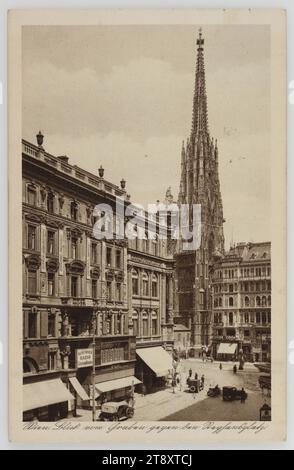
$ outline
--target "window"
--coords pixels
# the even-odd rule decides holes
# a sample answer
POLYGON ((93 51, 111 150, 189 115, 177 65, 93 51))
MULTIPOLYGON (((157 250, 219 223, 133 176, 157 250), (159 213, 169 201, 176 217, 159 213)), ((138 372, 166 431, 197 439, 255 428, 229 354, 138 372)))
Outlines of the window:
POLYGON ((32 187, 28 187, 27 196, 28 194, 28 204, 35 206, 36 206, 36 189, 32 187))
POLYGON ((261 306, 261 300, 259 296, 257 296, 256 299, 256 306, 259 306, 257 307, 261 306))
POLYGON ((47 253, 53 255, 51 254, 55 254, 55 232, 50 230, 48 230, 47 233, 47 253))
POLYGON ((112 297, 112 291, 111 293, 112 287, 112 283, 113 282, 109 281, 107 283, 107 300, 110 301, 112 297))
POLYGON ((149 296, 149 282, 148 275, 144 272, 142 275, 142 293, 144 297, 149 296))
POLYGON ((121 283, 116 283, 115 287, 116 291, 116 297, 115 295, 116 301, 121 302, 122 299, 121 296, 122 298, 121 293, 122 289, 121 288, 121 283))
POLYGON ((30 271, 29 269, 28 274, 28 293, 34 295, 37 293, 37 271, 30 271))
POLYGON ((245 296, 244 302, 245 306, 245 307, 249 307, 250 303, 249 297, 245 296))
POLYGON ((53 337, 57 336, 56 335, 55 318, 56 318, 54 314, 50 313, 48 315, 48 336, 53 337))
POLYGON ((267 317, 266 313, 262 313, 262 323, 264 326, 267 322, 267 317))
POLYGON ((259 312, 257 312, 256 315, 256 323, 259 324, 260 324, 261 320, 261 317, 259 312))
POLYGON ((264 295, 262 298, 262 306, 265 307, 267 302, 266 299, 266 298, 264 295))
POLYGON ((72 238, 71 243, 71 249, 72 255, 72 259, 77 259, 78 257, 78 247, 77 240, 76 238, 72 238))
POLYGON ((219 300, 219 307, 222 307, 222 297, 220 297, 219 300))
POLYGON ((229 324, 232 326, 234 322, 234 316, 232 312, 230 312, 229 315, 229 324))
POLYGON ((36 227, 32 225, 28 225, 28 249, 32 250, 36 250, 36 227))
POLYGON ((48 276, 48 296, 54 296, 55 294, 55 277, 54 273, 50 273, 49 271, 48 276))
POLYGON ((78 278, 76 276, 72 276, 71 279, 71 296, 74 297, 78 297, 78 278))
POLYGON ((116 268, 121 268, 122 262, 121 250, 116 250, 116 268))
POLYGON ((36 338, 37 336, 37 314, 35 313, 29 312, 28 315, 28 337, 31 338, 36 338))
POLYGON ((234 305, 234 301, 233 297, 229 297, 229 305, 230 307, 234 305))
POLYGON ((97 281, 96 279, 92 279, 92 298, 95 299, 97 298, 97 281))
POLYGON ((111 266, 112 262, 112 249, 109 247, 107 247, 106 250, 106 263, 108 267, 111 266))
POLYGON ((91 263, 93 264, 97 264, 97 245, 96 243, 92 243, 91 246, 91 263))
POLYGON ((133 327, 133 335, 138 336, 139 334, 139 330, 138 315, 137 311, 133 311, 132 317, 133 327))
POLYGON ((138 274, 136 270, 132 270, 132 294, 135 295, 139 295, 139 283, 138 274))
POLYGON ((152 321, 151 326, 152 332, 152 336, 154 336, 158 335, 158 317, 156 312, 152 312, 152 321))
POLYGON ((233 284, 230 284, 229 287, 229 291, 231 294, 234 290, 234 288, 233 284))
POLYGON ((158 279, 156 275, 153 275, 152 278, 152 297, 158 297, 158 279))
POLYGON ((145 312, 143 312, 142 317, 142 336, 148 336, 148 314, 145 312))
POLYGON ((249 336, 250 338, 250 331, 249 330, 245 330, 244 332, 244 336, 248 338, 249 336))
POLYGON ((247 325, 249 322, 249 315, 250 314, 246 313, 244 315, 244 321, 247 325))
POLYGON ((121 334, 122 322, 122 315, 117 315, 116 322, 115 321, 115 325, 116 331, 115 329, 115 334, 119 335, 121 334))
POLYGON ((268 306, 271 306, 271 296, 268 296, 268 306))
POLYGON ((78 214, 78 210, 77 203, 73 201, 70 206, 70 211, 71 219, 76 221, 77 219, 78 214))
POLYGON ((52 214, 54 213, 54 194, 52 193, 48 193, 47 198, 47 211, 52 214))

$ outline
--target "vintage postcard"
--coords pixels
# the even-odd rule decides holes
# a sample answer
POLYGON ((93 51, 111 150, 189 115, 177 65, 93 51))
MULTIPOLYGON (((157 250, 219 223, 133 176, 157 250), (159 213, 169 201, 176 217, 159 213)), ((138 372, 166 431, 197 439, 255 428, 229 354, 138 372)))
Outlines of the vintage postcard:
POLYGON ((10 350, 10 439, 19 442, 74 442, 118 444, 167 444, 192 446, 197 443, 278 441, 286 438, 286 13, 281 10, 235 10, 33 10, 9 12, 9 58, 10 350))

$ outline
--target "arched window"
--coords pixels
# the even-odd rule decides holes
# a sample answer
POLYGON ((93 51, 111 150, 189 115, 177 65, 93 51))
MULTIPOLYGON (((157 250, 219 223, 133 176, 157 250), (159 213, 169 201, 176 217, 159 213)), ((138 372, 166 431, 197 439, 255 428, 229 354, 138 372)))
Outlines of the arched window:
POLYGON ((264 295, 262 298, 262 306, 265 307, 267 302, 266 298, 264 295))
POLYGON ((139 316, 137 311, 135 310, 133 310, 132 315, 133 330, 133 334, 134 336, 138 336, 139 334, 139 316))
POLYGON ((249 297, 245 296, 244 302, 245 306, 245 307, 249 307, 250 303, 249 297))
POLYGON ((229 325, 232 326, 234 322, 234 315, 231 311, 229 314, 229 325))
POLYGON ((233 297, 229 297, 229 305, 230 307, 234 305, 234 298, 233 297))
POLYGON ((148 325, 148 313, 145 311, 143 311, 142 314, 142 336, 145 337, 149 336, 148 325))
POLYGON ((143 272, 142 275, 142 293, 145 297, 149 296, 149 278, 146 272, 143 272))
POLYGON ((269 307, 270 305, 271 307, 271 297, 269 294, 268 299, 267 303, 269 307))
POLYGON ((257 296, 256 299, 256 305, 257 307, 261 306, 261 300, 259 296, 257 296))
POLYGON ((139 280, 138 273, 134 268, 132 271, 132 294, 135 295, 139 295, 139 280))
POLYGON ((26 357, 23 360, 23 373, 26 374, 28 373, 33 374, 37 374, 38 372, 38 368, 37 364, 33 359, 26 357))
POLYGON ((218 307, 218 299, 216 299, 218 298, 214 299, 214 307, 218 307))
POLYGON ((220 297, 219 300, 219 307, 222 307, 222 297, 220 297))
POLYGON ((152 336, 157 336, 159 332, 158 331, 158 315, 156 311, 152 311, 151 316, 151 324, 152 336))
POLYGON ((153 274, 152 277, 152 297, 158 297, 158 279, 157 275, 153 274))

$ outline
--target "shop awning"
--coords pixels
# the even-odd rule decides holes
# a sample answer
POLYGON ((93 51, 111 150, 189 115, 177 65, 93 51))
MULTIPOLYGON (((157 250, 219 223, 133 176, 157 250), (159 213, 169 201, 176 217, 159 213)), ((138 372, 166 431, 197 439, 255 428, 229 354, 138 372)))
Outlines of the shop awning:
POLYGON ((79 396, 82 400, 90 400, 89 396, 88 395, 85 390, 75 376, 69 379, 69 380, 71 384, 79 396))
POLYGON ((172 356, 168 353, 161 347, 155 347, 151 348, 144 348, 136 350, 137 355, 141 358, 148 367, 155 373, 157 377, 163 377, 168 375, 169 371, 173 371, 173 363, 172 356))
POLYGON ((104 382, 98 383, 95 384, 96 389, 99 393, 103 393, 128 387, 141 383, 142 382, 135 377, 133 376, 129 376, 127 377, 121 378, 104 382))
POLYGON ((219 346, 217 354, 223 354, 234 355, 236 351, 237 345, 237 343, 221 343, 219 346))
POLYGON ((71 400, 75 399, 60 379, 51 379, 29 384, 25 384, 23 387, 23 411, 27 411, 46 406, 71 400))

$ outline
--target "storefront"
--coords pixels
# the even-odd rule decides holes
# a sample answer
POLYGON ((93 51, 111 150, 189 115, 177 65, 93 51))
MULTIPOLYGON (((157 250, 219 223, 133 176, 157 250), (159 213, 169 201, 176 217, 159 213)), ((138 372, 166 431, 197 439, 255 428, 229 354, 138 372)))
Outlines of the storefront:
POLYGON ((173 375, 173 357, 161 347, 150 347, 148 348, 141 348, 136 351, 137 356, 136 371, 136 376, 139 377, 144 386, 143 388, 143 392, 149 393, 165 387, 168 379, 173 375))
POLYGON ((238 344, 236 343, 220 343, 217 349, 217 359, 223 361, 232 361, 237 359, 237 350, 238 344))
POLYGON ((69 391, 60 379, 54 378, 56 379, 46 380, 25 384, 23 387, 23 421, 55 421, 66 418, 73 409, 74 405, 74 396, 69 391))

